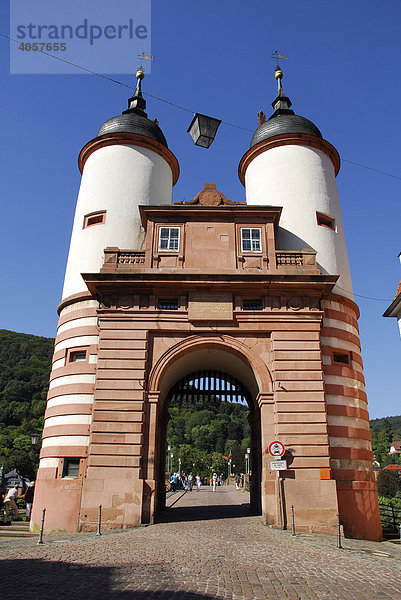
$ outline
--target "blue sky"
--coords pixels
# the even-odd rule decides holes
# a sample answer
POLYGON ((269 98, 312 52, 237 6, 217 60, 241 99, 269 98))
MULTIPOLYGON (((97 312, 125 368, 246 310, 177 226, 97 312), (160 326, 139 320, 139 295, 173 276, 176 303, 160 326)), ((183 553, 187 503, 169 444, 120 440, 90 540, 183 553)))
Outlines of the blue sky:
MULTIPOLYGON (((338 150, 343 160, 337 180, 339 189, 355 296, 361 310, 360 331, 371 417, 400 414, 400 341, 395 319, 382 319, 382 313, 392 301, 399 279, 401 171, 399 142, 401 127, 399 100, 401 94, 400 37, 401 5, 398 0, 310 1, 288 0, 280 5, 270 0, 189 2, 182 0, 152 0, 151 53, 157 58, 143 84, 144 91, 200 113, 209 114, 246 129, 221 124, 217 138, 208 151, 194 146, 186 132, 192 114, 147 96, 149 118, 157 117, 171 149, 180 161, 181 175, 174 189, 174 200, 191 200, 206 182, 216 182, 218 188, 231 200, 244 200, 244 190, 237 177, 238 162, 247 149, 261 108, 269 115, 276 88, 273 61, 268 57, 276 48, 290 57, 283 65, 285 90, 292 100, 295 112, 311 119, 338 150), (353 165, 348 160, 397 176, 391 177, 353 165)), ((80 180, 76 157, 83 145, 95 136, 101 123, 125 110, 129 89, 93 75, 9 75, 9 41, 0 37, 1 117, 0 157, 2 210, 0 328, 54 337, 74 211, 80 180)), ((138 62, 133 51, 131 73, 112 73, 111 77, 132 86, 138 62)), ((0 32, 9 34, 9 16, 7 2, 0 3, 0 32)))

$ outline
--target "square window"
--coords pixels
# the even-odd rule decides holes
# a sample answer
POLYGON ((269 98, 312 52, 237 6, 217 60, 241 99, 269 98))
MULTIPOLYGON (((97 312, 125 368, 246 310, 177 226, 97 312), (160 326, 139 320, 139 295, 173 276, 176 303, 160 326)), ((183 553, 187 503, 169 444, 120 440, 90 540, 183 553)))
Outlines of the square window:
POLYGON ((63 473, 62 477, 77 478, 78 478, 79 474, 80 459, 78 458, 65 458, 64 460, 63 469, 63 473))
POLYGON ((178 299, 160 299, 158 303, 158 306, 159 310, 178 310, 178 299))
POLYGON ((178 251, 179 249, 180 227, 161 227, 159 231, 159 250, 166 251, 178 251))
POLYGON ((87 355, 87 354, 86 350, 77 350, 75 351, 73 350, 69 352, 69 357, 68 362, 82 362, 86 361, 87 355))
POLYGON ((351 364, 351 353, 349 352, 334 351, 332 355, 333 361, 333 363, 341 364, 350 366, 351 364))
POLYGON ((241 246, 242 252, 261 252, 261 228, 241 228, 241 246))
POLYGON ((243 300, 242 307, 244 311, 255 311, 262 310, 262 299, 250 299, 248 300, 243 300))
POLYGON ((317 223, 318 225, 329 228, 333 231, 336 231, 335 223, 335 219, 332 217, 323 213, 317 212, 316 211, 317 223))
POLYGON ((86 228, 90 226, 101 224, 105 223, 106 211, 98 211, 98 212, 85 215, 84 220, 83 228, 86 228))

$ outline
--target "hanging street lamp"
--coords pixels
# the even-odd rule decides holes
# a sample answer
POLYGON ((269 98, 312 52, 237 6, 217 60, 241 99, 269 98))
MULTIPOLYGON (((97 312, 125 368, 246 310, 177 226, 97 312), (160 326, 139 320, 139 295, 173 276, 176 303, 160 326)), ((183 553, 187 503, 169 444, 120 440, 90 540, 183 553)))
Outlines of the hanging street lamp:
POLYGON ((222 121, 196 112, 187 131, 190 135, 195 145, 206 148, 209 148, 215 137, 218 128, 221 122, 222 121))

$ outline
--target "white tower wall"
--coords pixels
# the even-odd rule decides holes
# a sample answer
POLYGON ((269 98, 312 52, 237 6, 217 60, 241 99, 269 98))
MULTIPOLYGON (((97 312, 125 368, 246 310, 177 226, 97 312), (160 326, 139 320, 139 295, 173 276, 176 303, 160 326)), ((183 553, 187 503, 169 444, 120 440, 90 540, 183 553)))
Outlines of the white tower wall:
POLYGON ((339 199, 333 164, 328 156, 322 151, 309 147, 297 145, 285 145, 267 150, 254 158, 247 168, 245 175, 246 200, 248 205, 267 205, 283 207, 276 247, 281 250, 299 250, 310 247, 317 251, 317 262, 324 274, 341 275, 333 291, 340 295, 353 299, 351 279, 339 199), (335 218, 335 231, 317 224, 316 211, 335 218))
POLYGON ((170 205, 172 200, 172 169, 163 158, 149 149, 130 145, 115 145, 99 148, 89 156, 84 167, 76 209, 62 297, 64 299, 74 294, 88 291, 80 273, 99 272, 103 261, 103 249, 109 245, 125 249, 140 249, 142 242, 142 233, 138 205, 170 205), (83 228, 85 215, 99 211, 106 211, 105 222, 83 228))

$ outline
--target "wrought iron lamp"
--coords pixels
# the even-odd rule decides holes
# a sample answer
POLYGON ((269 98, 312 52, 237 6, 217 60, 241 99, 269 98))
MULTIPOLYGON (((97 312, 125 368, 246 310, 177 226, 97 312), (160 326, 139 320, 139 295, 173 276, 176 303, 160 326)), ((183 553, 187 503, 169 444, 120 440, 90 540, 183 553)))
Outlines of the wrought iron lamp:
POLYGON ((215 137, 218 128, 221 122, 222 121, 196 112, 187 131, 196 145, 206 148, 209 148, 215 137))

